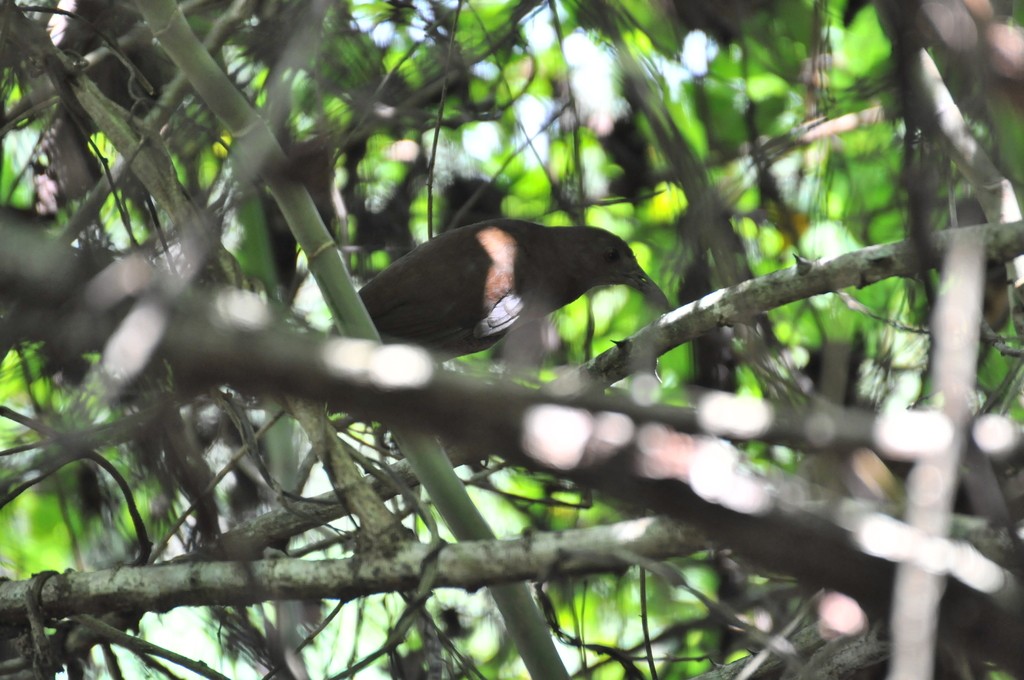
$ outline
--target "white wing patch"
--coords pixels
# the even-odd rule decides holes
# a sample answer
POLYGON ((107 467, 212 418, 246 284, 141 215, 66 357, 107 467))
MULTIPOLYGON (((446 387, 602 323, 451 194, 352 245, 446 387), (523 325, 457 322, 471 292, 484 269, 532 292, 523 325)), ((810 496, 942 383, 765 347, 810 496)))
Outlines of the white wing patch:
POLYGON ((504 334, 519 317, 525 305, 522 300, 516 293, 511 292, 498 301, 496 305, 490 310, 486 317, 477 324, 474 329, 474 337, 481 338, 504 334))

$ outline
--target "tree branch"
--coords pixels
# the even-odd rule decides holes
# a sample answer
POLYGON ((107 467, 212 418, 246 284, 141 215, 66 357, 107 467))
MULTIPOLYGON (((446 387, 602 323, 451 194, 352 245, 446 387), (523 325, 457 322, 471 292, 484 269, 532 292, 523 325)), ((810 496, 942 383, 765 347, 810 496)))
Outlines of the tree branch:
MULTIPOLYGON (((637 359, 651 353, 658 356, 717 327, 744 324, 758 314, 791 302, 853 286, 863 287, 891 277, 916 275, 920 270, 918 245, 910 240, 866 247, 850 253, 811 262, 800 262, 796 266, 716 291, 666 314, 621 343, 584 364, 579 371, 587 378, 602 384, 611 384, 626 377, 637 359)), ((1007 262, 1024 250, 1024 222, 1017 222, 964 227, 958 231, 966 230, 966 238, 984 241, 987 258, 1007 262)), ((931 243, 936 251, 946 251, 954 236, 947 231, 931 235, 931 243)))
MULTIPOLYGON (((345 601, 375 593, 414 590, 423 574, 424 565, 436 560, 436 586, 474 590, 484 586, 532 579, 545 580, 560 576, 622 570, 631 565, 630 556, 654 559, 682 556, 707 548, 707 539, 697 531, 665 519, 645 518, 596 527, 549 533, 536 533, 523 538, 445 545, 435 552, 425 544, 407 544, 393 556, 334 560, 268 559, 245 562, 190 562, 141 567, 129 567, 51 576, 42 588, 39 601, 44 614, 52 618, 119 611, 161 612, 180 606, 248 605, 274 599, 339 599, 345 601)), ((0 583, 0 618, 9 623, 27 619, 25 596, 33 584, 31 580, 0 583)))
MULTIPOLYGON (((720 443, 679 433, 657 421, 701 424, 700 413, 668 407, 642 408, 631 402, 597 395, 559 397, 515 385, 493 384, 435 369, 425 352, 406 346, 379 346, 351 340, 316 341, 301 335, 268 330, 269 314, 230 314, 237 292, 208 304, 181 304, 159 350, 182 388, 228 383, 255 392, 270 389, 324 401, 339 409, 369 417, 383 416, 410 429, 431 433, 504 456, 512 462, 574 480, 633 503, 680 518, 770 570, 791 574, 809 587, 829 587, 854 597, 869 611, 879 613, 890 607, 893 564, 872 540, 892 535, 900 546, 907 540, 905 525, 875 512, 829 519, 825 508, 798 507, 799 490, 772 487, 732 468, 720 443), (861 545, 875 545, 869 555, 861 545), (814 546, 797 552, 792 546, 814 546)), ((965 647, 1024 673, 1024 661, 1009 651, 1024 632, 1024 618, 1015 604, 1024 600, 1013 577, 965 552, 959 577, 991 592, 990 596, 955 581, 949 583, 941 625, 964 642, 965 647), (991 622, 982 630, 968 623, 981 617, 991 622)), ((0 252, 0 295, 19 292, 25 284, 36 296, 19 298, 32 305, 10 324, 48 339, 57 354, 79 352, 104 338, 113 322, 92 314, 87 324, 55 324, 44 294, 61 285, 82 286, 60 274, 46 247, 19 247, 15 240, 13 250, 0 252)), ((845 276, 856 261, 869 261, 873 267, 856 280, 866 282, 909 266, 908 243, 867 248, 867 258, 843 257, 810 265, 815 282, 836 267, 845 276)), ((1010 253, 1024 236, 1019 225, 985 225, 956 235, 983 243, 990 254, 1010 253)), ((928 429, 916 430, 913 442, 886 442, 883 429, 871 420, 864 436, 874 432, 879 448, 895 447, 926 456, 934 452, 928 429)), ((765 439, 772 412, 763 410, 733 415, 748 439, 765 439)), ((807 418, 804 440, 827 443, 831 430, 807 418)), ((938 248, 948 246, 949 234, 938 234, 933 241, 938 248)), ((725 305, 733 290, 722 291, 715 303, 725 305)), ((791 288, 801 280, 799 273, 791 273, 791 288)), ((836 421, 852 417, 841 411, 836 421)))

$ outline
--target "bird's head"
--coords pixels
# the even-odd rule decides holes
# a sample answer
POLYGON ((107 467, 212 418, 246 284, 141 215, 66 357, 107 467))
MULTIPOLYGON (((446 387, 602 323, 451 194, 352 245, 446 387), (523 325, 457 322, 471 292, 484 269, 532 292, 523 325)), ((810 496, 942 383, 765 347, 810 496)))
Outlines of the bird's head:
POLYGON ((601 229, 590 227, 577 227, 564 230, 574 232, 571 237, 574 251, 570 256, 575 276, 584 292, 596 286, 625 284, 641 292, 649 304, 661 311, 667 311, 671 306, 665 294, 639 265, 629 245, 619 237, 601 229))

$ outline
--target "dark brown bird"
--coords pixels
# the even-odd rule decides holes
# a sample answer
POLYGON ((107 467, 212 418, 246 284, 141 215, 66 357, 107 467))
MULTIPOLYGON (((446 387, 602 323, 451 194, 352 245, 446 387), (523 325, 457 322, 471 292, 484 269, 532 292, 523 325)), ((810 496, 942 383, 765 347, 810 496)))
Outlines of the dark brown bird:
POLYGON ((421 345, 447 358, 486 350, 522 322, 538 319, 580 297, 594 287, 623 283, 640 291, 651 303, 668 310, 668 299, 638 264, 627 243, 607 231, 590 227, 546 227, 522 220, 496 219, 452 230, 434 238, 393 263, 363 287, 359 293, 384 341, 404 341, 421 345))

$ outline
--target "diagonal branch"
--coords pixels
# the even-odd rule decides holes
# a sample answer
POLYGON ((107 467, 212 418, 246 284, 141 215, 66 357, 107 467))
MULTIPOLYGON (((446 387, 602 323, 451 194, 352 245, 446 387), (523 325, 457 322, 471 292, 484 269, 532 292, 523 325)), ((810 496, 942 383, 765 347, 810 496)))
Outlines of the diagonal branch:
MULTIPOLYGON (((853 286, 863 287, 887 278, 917 275, 920 267, 916 242, 907 241, 871 246, 839 256, 808 262, 802 261, 793 267, 716 291, 666 314, 615 347, 603 353, 581 367, 580 372, 589 379, 602 384, 613 383, 627 376, 639 351, 658 356, 717 327, 744 324, 762 312, 799 300, 853 286)), ((1024 222, 1017 222, 960 228, 967 238, 984 242, 986 257, 998 261, 1008 261, 1024 250, 1024 222)), ((931 236, 932 247, 939 251, 947 250, 954 236, 949 232, 941 232, 931 236)))

